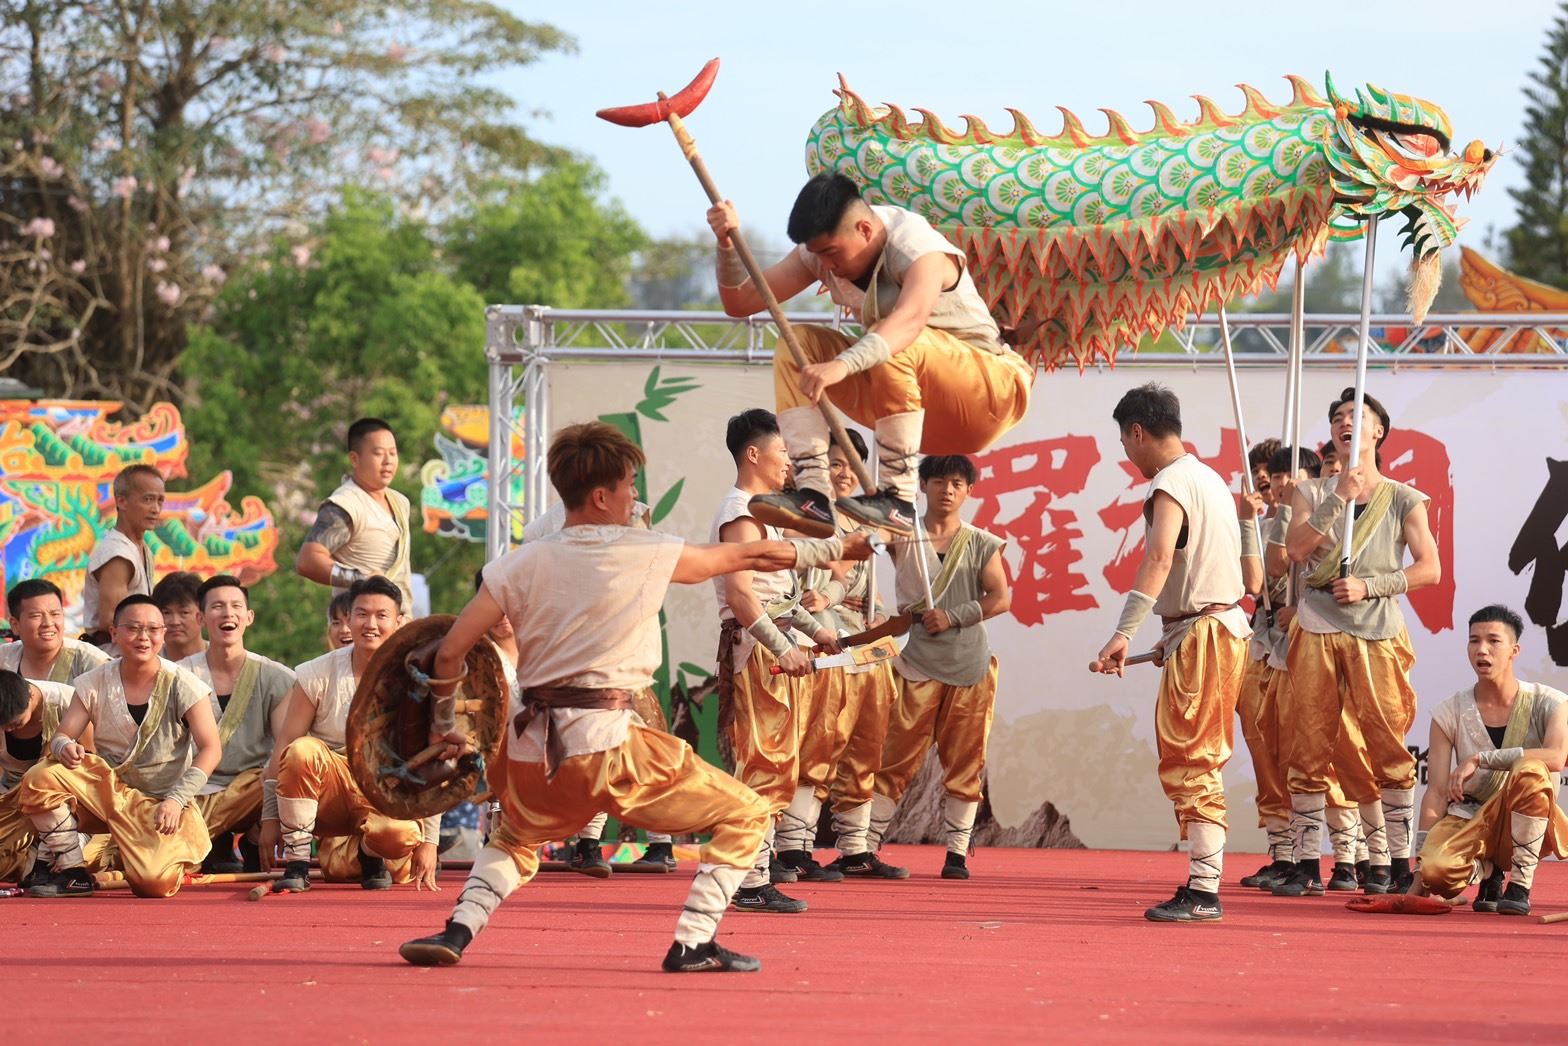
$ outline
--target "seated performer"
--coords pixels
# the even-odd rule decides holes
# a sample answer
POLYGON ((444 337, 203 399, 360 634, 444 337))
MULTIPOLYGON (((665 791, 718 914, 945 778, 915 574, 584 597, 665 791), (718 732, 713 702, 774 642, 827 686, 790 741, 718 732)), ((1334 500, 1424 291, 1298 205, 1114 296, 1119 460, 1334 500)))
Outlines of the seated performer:
MULTIPOLYGON (((411 857, 415 887, 435 889, 439 815, 416 822, 389 818, 373 808, 356 785, 343 752, 348 711, 361 674, 375 651, 398 628, 403 609, 400 588, 380 575, 351 584, 353 644, 298 665, 264 777, 260 844, 263 867, 271 867, 278 844, 283 844, 284 876, 274 883, 274 892, 302 892, 310 888, 309 871, 312 838, 357 838, 359 884, 367 890, 389 889, 395 879, 386 862, 411 857)), ((346 868, 334 872, 323 844, 323 875, 329 879, 352 877, 346 868)))
POLYGON ((245 633, 255 619, 247 591, 236 576, 217 575, 202 583, 197 594, 210 644, 205 651, 191 655, 178 664, 213 689, 223 754, 219 764, 195 800, 216 845, 204 869, 215 871, 232 856, 231 837, 236 832, 247 833, 240 843, 244 871, 261 871, 258 837, 262 798, 262 772, 272 753, 274 737, 283 725, 285 700, 295 681, 292 669, 245 649, 245 633))
MULTIPOLYGON (((823 395, 851 419, 875 432, 883 491, 839 501, 838 509, 861 523, 908 535, 913 525, 917 458, 922 453, 954 455, 984 451, 1026 415, 1033 375, 1030 365, 1003 342, 998 327, 968 272, 966 256, 919 214, 899 207, 866 205, 853 180, 828 171, 810 179, 797 197, 788 222, 788 235, 799 247, 763 274, 778 301, 789 300, 820 281, 836 304, 856 311, 866 332, 857 342, 826 325, 794 328, 808 365, 802 370, 782 344, 774 356, 776 410, 795 470, 796 492, 760 495, 752 515, 763 522, 823 537, 835 533, 827 461, 829 429, 816 404, 823 395)), ((729 239, 740 224, 733 205, 726 201, 708 210, 707 219, 718 240, 717 283, 726 313, 746 317, 765 307, 729 239)))
POLYGON ((154 586, 152 596, 163 614, 166 630, 163 655, 166 659, 178 663, 193 655, 204 652, 207 644, 202 635, 202 613, 198 595, 203 580, 195 574, 187 571, 179 571, 166 576, 154 586))
MULTIPOLYGON (((74 696, 74 689, 68 684, 26 679, 14 671, 0 668, 0 734, 4 734, 0 752, 0 882, 16 882, 25 887, 32 885, 34 878, 30 873, 36 853, 34 827, 20 809, 18 784, 25 772, 42 759, 46 741, 52 736, 74 696)), ((84 731, 84 746, 90 747, 91 727, 84 731)))
POLYGON ((1183 447, 1179 400, 1169 389, 1150 383, 1126 392, 1113 411, 1127 458, 1152 484, 1145 504, 1146 548, 1115 633, 1098 655, 1102 671, 1121 675, 1130 639, 1151 612, 1160 614, 1164 630, 1155 647, 1162 669, 1156 701, 1155 723, 1161 785, 1173 802, 1182 837, 1188 841, 1189 874, 1172 899, 1146 910, 1146 918, 1158 922, 1220 921, 1219 891, 1226 831, 1226 804, 1221 771, 1232 751, 1235 709, 1251 632, 1239 604, 1243 596, 1241 528, 1237 525, 1235 501, 1222 478, 1183 447))
POLYGON ((28 679, 68 684, 84 673, 109 661, 111 657, 97 647, 78 640, 66 638, 63 594, 57 586, 45 579, 30 579, 15 584, 7 594, 7 607, 10 623, 20 641, 0 645, 0 668, 17 672, 28 679))
POLYGON ((328 605, 326 621, 325 647, 328 652, 351 645, 353 641, 353 632, 350 626, 351 608, 352 601, 348 592, 346 591, 334 595, 328 605))
POLYGON ((1520 681, 1514 672, 1523 622, 1512 610, 1496 605, 1483 608, 1470 617, 1468 653, 1477 684, 1450 697, 1434 709, 1430 731, 1428 786, 1422 803, 1417 844, 1419 865, 1410 893, 1455 897, 1466 888, 1478 861, 1486 869, 1473 908, 1520 916, 1530 913, 1530 892, 1536 867, 1542 856, 1568 856, 1568 820, 1557 804, 1558 780, 1568 755, 1568 696, 1546 685, 1520 681), (1507 868, 1508 888, 1501 889, 1507 868))
POLYGON ((164 627, 161 613, 149 595, 126 596, 115 610, 112 639, 122 656, 76 679, 74 697, 48 747, 53 760, 32 766, 19 785, 19 804, 38 832, 41 855, 49 860, 53 871, 28 889, 29 896, 50 897, 90 894, 95 886, 87 871, 78 831, 107 832, 113 839, 131 891, 142 897, 170 897, 179 890, 185 874, 195 872, 211 848, 207 828, 193 800, 219 762, 222 753, 209 689, 189 673, 160 657, 164 627), (80 740, 90 725, 98 754, 89 754, 80 740))
POLYGON ((906 646, 894 667, 900 691, 892 712, 874 785, 868 848, 877 852, 895 811, 934 742, 944 775, 945 860, 942 878, 969 879, 966 857, 982 794, 983 777, 998 680, 998 664, 990 649, 983 621, 1008 611, 1012 597, 1001 557, 1004 540, 960 520, 959 513, 979 475, 971 459, 956 455, 929 457, 920 462, 919 475, 928 508, 923 523, 928 544, 906 544, 895 548, 897 598, 902 611, 916 615, 906 646), (921 568, 914 557, 924 555, 935 606, 926 605, 921 568))
POLYGON ((432 670, 436 700, 432 741, 461 739, 451 732, 453 683, 469 651, 503 615, 511 622, 518 642, 522 711, 509 731, 505 757, 491 765, 489 779, 504 809, 497 829, 474 866, 443 932, 403 944, 400 953, 412 964, 454 964, 504 899, 538 870, 535 847, 573 829, 598 810, 667 832, 711 832, 662 967, 669 972, 757 970, 761 963, 717 945, 716 928, 733 892, 756 859, 769 815, 768 805, 749 788, 701 760, 683 740, 637 724, 632 695, 650 686, 661 657, 657 618, 670 583, 694 584, 728 572, 784 570, 870 554, 867 539, 689 545, 674 537, 628 527, 636 474, 645 461, 642 451, 614 427, 594 422, 566 427, 554 436, 548 454, 549 476, 568 513, 564 530, 511 551, 484 567, 485 584, 442 641, 432 670))

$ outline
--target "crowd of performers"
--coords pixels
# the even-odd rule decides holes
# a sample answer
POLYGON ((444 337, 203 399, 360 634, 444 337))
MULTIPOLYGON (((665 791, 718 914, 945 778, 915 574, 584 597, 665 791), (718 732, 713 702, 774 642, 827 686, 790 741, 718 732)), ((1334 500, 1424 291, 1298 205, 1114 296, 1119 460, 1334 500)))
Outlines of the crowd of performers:
MULTIPOLYGON (((571 867, 608 876, 598 841, 608 815, 650 834, 643 862, 673 869, 675 835, 707 838, 663 965, 670 972, 759 969, 758 961, 717 944, 725 910, 801 914, 808 906, 779 885, 908 878, 879 855, 884 833, 933 745, 942 770, 943 879, 967 879, 999 672, 983 623, 1010 607, 1002 540, 961 519, 978 476, 972 458, 1025 415, 1032 377, 977 296, 961 253, 912 212, 866 205, 846 178, 823 174, 800 193, 788 229, 799 248, 765 274, 780 300, 821 283, 869 332, 854 342, 829 329, 799 328, 807 363, 775 355, 776 412, 756 407, 729 418, 726 441, 736 472, 703 544, 655 531, 633 495, 644 452, 605 423, 570 424, 553 435, 546 464, 558 501, 515 549, 489 563, 429 665, 433 743, 453 759, 472 742, 455 728, 455 699, 470 649, 490 642, 501 652, 510 693, 504 754, 488 768, 497 812, 444 928, 400 948, 412 964, 455 964, 504 899, 538 872, 541 846, 576 835, 571 867), (661 659, 658 616, 670 585, 712 583, 718 600, 720 725, 728 773, 668 732, 650 686, 661 659), (854 637, 896 639, 897 655, 819 668, 854 637), (838 445, 819 406, 824 398, 876 437, 838 445), (823 804, 829 804, 838 855, 824 865, 813 856, 823 804), (896 591, 877 594, 873 554, 888 548, 896 591), (874 454, 881 489, 859 490, 855 466, 874 454)), ((1568 700, 1554 689, 1515 678, 1521 619, 1500 605, 1473 614, 1468 643, 1475 680, 1433 711, 1426 798, 1415 812, 1413 656, 1398 597, 1440 579, 1423 493, 1381 475, 1378 451, 1393 422, 1381 403, 1348 390, 1328 406, 1330 439, 1316 452, 1268 443, 1251 449, 1256 492, 1241 497, 1183 446, 1180 405, 1169 389, 1143 384, 1108 410, 1129 460, 1148 480, 1145 553, 1120 618, 1093 669, 1121 675, 1145 619, 1156 614, 1158 775, 1187 843, 1188 875, 1172 897, 1145 912, 1153 922, 1218 921, 1227 817, 1222 777, 1238 715, 1251 757, 1270 862, 1239 882, 1290 898, 1342 891, 1458 895, 1478 880, 1477 909, 1525 914, 1536 863, 1568 842, 1555 784, 1568 750, 1568 700), (1347 510, 1357 517, 1347 574, 1339 534, 1347 510), (1321 873, 1325 827, 1333 869, 1321 873)), ((91 553, 81 639, 67 638, 62 593, 46 580, 19 581, 6 595, 16 642, 0 646, 0 877, 39 898, 92 894, 94 869, 117 868, 138 896, 169 897, 197 870, 236 856, 246 869, 282 869, 274 890, 308 892, 313 851, 324 880, 435 889, 440 819, 401 821, 374 808, 356 785, 344 753, 347 710, 373 653, 406 621, 411 606, 408 501, 395 491, 397 440, 386 422, 362 418, 347 430, 350 476, 323 504, 295 563, 300 574, 332 589, 325 654, 291 669, 248 649, 249 593, 233 576, 154 578, 144 534, 160 520, 164 480, 150 466, 129 466, 113 482, 118 521, 91 553)), ((729 312, 747 316, 762 306, 728 240, 739 221, 727 202, 711 209, 720 293, 729 312)))

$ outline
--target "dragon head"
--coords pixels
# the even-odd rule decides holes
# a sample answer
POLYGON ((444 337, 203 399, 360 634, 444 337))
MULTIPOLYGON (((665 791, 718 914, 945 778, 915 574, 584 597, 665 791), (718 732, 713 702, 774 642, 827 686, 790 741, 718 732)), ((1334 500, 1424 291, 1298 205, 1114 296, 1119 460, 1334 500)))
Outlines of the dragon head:
POLYGON ((1417 322, 1422 321, 1439 287, 1441 250, 1453 243, 1465 220, 1458 218, 1446 196, 1473 194, 1496 161, 1499 154, 1475 139, 1458 154, 1452 153, 1452 127, 1446 114, 1431 102, 1382 90, 1370 84, 1352 100, 1338 93, 1331 76, 1326 76, 1327 93, 1340 148, 1328 150, 1336 199, 1330 235, 1342 239, 1355 239, 1365 232, 1364 224, 1398 212, 1405 216, 1404 240, 1413 252, 1410 308, 1417 322))

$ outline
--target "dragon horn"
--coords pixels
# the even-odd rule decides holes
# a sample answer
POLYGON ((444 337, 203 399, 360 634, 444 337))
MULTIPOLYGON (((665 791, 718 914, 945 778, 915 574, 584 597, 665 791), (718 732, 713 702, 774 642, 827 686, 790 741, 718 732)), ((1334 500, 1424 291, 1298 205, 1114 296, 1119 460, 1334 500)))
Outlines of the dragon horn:
POLYGON ((1293 90, 1292 107, 1305 106, 1323 107, 1328 104, 1317 93, 1310 83, 1297 76, 1287 74, 1286 79, 1291 85, 1293 90))
POLYGON ((1342 104, 1347 104, 1337 90, 1335 86, 1330 72, 1325 71, 1325 83, 1328 99, 1331 105, 1336 107, 1342 104))

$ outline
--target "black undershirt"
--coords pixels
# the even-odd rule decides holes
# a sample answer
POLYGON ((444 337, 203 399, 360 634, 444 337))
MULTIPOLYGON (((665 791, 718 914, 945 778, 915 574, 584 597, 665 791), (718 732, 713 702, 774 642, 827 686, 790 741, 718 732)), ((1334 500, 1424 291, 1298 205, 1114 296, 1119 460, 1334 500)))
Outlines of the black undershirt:
POLYGON ((1493 726, 1483 724, 1495 748, 1501 748, 1503 742, 1506 729, 1506 725, 1493 727, 1493 726))
POLYGON ((226 711, 227 706, 233 694, 217 694, 216 697, 220 707, 220 711, 226 711))
POLYGON ((147 713, 148 703, 144 702, 139 704, 128 704, 127 707, 130 714, 134 721, 140 726, 143 722, 147 713))
POLYGON ((35 761, 41 758, 43 747, 43 736, 41 731, 37 736, 30 738, 20 738, 9 733, 5 733, 5 747, 8 755, 21 762, 35 761))

